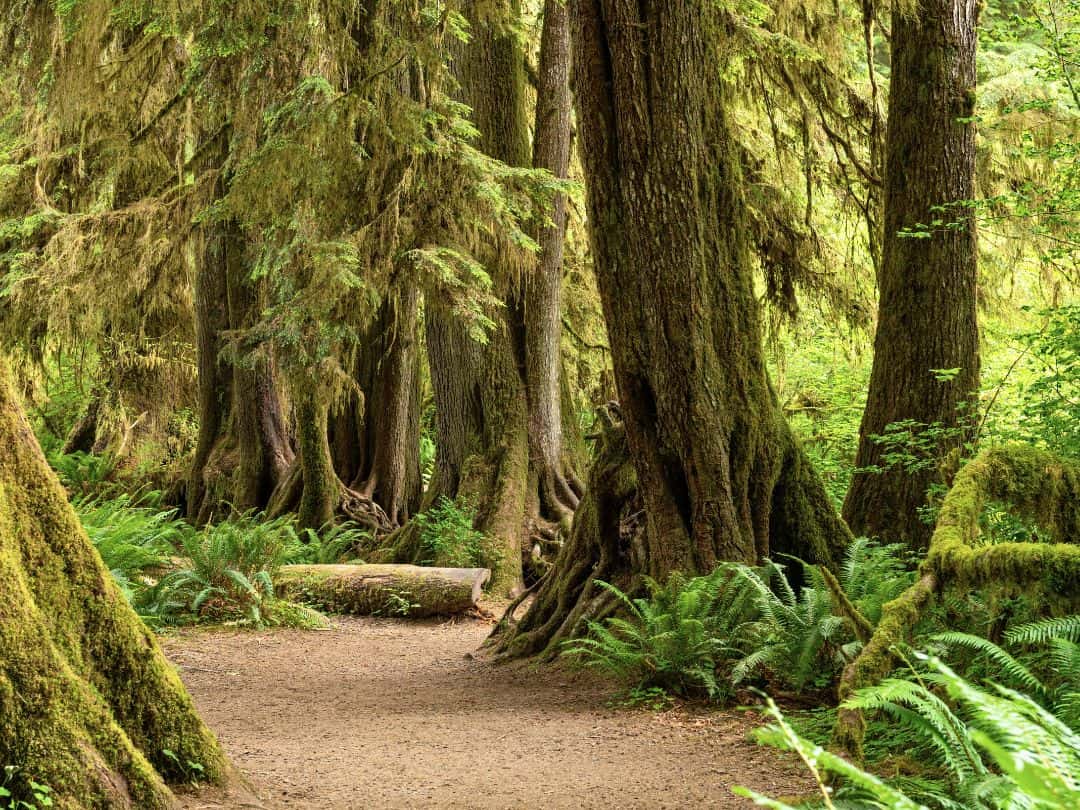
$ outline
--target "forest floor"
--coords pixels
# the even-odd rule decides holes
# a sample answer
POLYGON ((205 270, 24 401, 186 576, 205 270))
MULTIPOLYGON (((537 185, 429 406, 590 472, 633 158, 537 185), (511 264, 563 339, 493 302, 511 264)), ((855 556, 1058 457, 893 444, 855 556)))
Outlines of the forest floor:
POLYGON ((184 630, 162 641, 201 712, 255 792, 204 792, 182 798, 184 810, 235 808, 350 810, 362 808, 731 808, 751 806, 729 791, 737 783, 776 796, 806 793, 812 786, 795 761, 755 745, 747 735, 757 721, 751 713, 677 708, 662 712, 608 707, 613 688, 588 674, 561 666, 493 665, 471 657, 492 628, 488 621, 464 617, 450 622, 338 617, 329 631, 184 630))

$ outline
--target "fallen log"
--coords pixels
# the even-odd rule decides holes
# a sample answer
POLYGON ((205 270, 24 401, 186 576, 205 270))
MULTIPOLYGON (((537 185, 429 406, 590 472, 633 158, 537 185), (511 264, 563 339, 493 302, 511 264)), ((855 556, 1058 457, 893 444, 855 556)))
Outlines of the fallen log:
POLYGON ((275 577, 275 591, 279 597, 313 606, 331 613, 362 615, 421 617, 461 613, 476 605, 480 598, 483 585, 490 579, 491 571, 485 568, 443 568, 388 564, 324 564, 320 565, 291 565, 282 567, 275 577))

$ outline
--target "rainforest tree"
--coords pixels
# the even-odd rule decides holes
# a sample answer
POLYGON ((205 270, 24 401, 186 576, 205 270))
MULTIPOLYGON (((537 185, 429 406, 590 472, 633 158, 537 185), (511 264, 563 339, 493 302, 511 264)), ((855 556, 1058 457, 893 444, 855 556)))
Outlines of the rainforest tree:
POLYGON ((0 697, 0 762, 16 767, 19 780, 29 778, 51 786, 56 807, 66 810, 97 808, 167 808, 175 805, 167 783, 187 780, 180 762, 198 762, 208 780, 220 783, 227 775, 227 762, 212 733, 202 723, 177 675, 164 657, 155 638, 134 613, 87 538, 26 422, 5 361, 0 367, 0 590, 4 595, 4 618, 0 625, 0 697))
POLYGON ((971 0, 937 0, 914 5, 894 4, 891 46, 891 73, 885 162, 884 245, 873 369, 860 434, 856 474, 844 504, 843 515, 855 533, 903 541, 918 549, 927 546, 932 527, 920 518, 929 485, 941 479, 933 460, 962 445, 972 430, 970 407, 979 384, 979 343, 977 319, 977 252, 974 220, 962 205, 973 198, 976 153, 974 120, 977 1, 971 0), (885 456, 890 449, 882 439, 893 424, 931 439, 930 461, 912 465, 890 465, 885 456))
POLYGON ((621 423, 645 520, 640 532, 626 531, 629 469, 618 458, 621 436, 613 435, 590 480, 587 510, 539 592, 534 606, 503 645, 513 652, 534 652, 574 629, 574 621, 612 609, 615 599, 595 586, 595 578, 624 584, 643 574, 662 579, 672 572, 707 573, 723 560, 754 562, 770 554, 787 553, 832 566, 849 536, 782 416, 766 372, 758 305, 753 289, 754 256, 747 239, 745 190, 737 130, 728 118, 732 89, 721 79, 731 57, 731 21, 720 4, 644 3, 632 7, 604 0, 585 0, 576 6, 573 40, 577 106, 588 200, 590 243, 611 344, 621 423))

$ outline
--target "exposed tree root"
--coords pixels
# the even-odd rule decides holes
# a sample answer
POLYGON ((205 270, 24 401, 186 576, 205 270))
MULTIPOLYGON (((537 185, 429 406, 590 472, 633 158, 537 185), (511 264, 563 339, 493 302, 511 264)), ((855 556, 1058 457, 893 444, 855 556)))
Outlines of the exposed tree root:
POLYGON ((491 640, 499 657, 511 657, 538 654, 547 659, 557 655, 560 643, 571 636, 584 620, 596 621, 610 614, 617 607, 617 599, 608 591, 596 585, 597 580, 607 581, 625 591, 635 591, 644 562, 640 526, 634 516, 639 512, 636 477, 626 444, 624 428, 613 405, 604 412, 605 426, 600 436, 597 457, 591 472, 589 485, 577 509, 571 534, 539 588, 535 601, 521 621, 515 624, 508 617, 495 628, 491 640))
MULTIPOLYGON (((949 588, 972 589, 982 587, 1025 589, 1047 599, 1065 600, 1074 606, 1080 602, 1080 473, 1080 468, 1041 450, 1020 446, 985 450, 958 473, 942 507, 918 581, 896 599, 884 606, 881 621, 858 657, 845 668, 838 690, 842 701, 858 689, 875 684, 894 667, 896 647, 905 641, 926 609, 939 593, 949 588), (1011 542, 992 545, 980 545, 980 520, 984 507, 991 501, 1003 502, 1013 514, 1039 525, 1052 542, 1011 542)), ((834 746, 856 757, 861 757, 865 723, 859 712, 842 710, 834 730, 834 746)))

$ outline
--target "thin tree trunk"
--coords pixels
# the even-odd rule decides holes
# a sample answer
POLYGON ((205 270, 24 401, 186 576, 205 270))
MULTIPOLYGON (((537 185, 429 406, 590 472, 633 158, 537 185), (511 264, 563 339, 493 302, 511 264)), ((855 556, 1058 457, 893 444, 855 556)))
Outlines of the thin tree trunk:
MULTIPOLYGON (((540 255, 526 281, 524 304, 526 387, 528 401, 531 479, 536 482, 538 516, 564 524, 566 530, 579 501, 581 487, 564 447, 561 387, 561 302, 562 264, 567 212, 565 195, 559 194, 554 198, 550 224, 539 229, 540 255)), ((548 0, 545 4, 539 63, 533 155, 533 167, 549 170, 556 178, 566 178, 569 173, 571 123, 569 11, 563 0, 548 0)))
MULTIPOLYGON (((892 59, 886 153, 884 249, 874 361, 856 464, 862 470, 885 469, 882 444, 874 440, 891 424, 906 420, 946 431, 933 447, 936 456, 961 445, 970 433, 962 427, 964 403, 970 403, 979 385, 979 346, 976 305, 977 263, 975 224, 962 209, 935 213, 935 207, 974 197, 975 147, 974 107, 978 3, 973 0, 926 0, 912 13, 893 11, 892 59), (901 232, 935 220, 958 223, 949 227, 934 228, 928 239, 903 236, 901 232), (935 370, 958 369, 954 376, 939 380, 935 370)), ((932 528, 918 515, 930 484, 940 480, 940 472, 931 463, 913 474, 899 468, 857 473, 844 503, 844 515, 854 532, 926 548, 932 528)))

